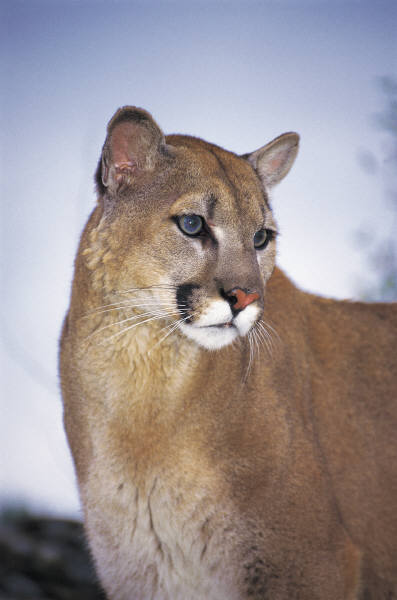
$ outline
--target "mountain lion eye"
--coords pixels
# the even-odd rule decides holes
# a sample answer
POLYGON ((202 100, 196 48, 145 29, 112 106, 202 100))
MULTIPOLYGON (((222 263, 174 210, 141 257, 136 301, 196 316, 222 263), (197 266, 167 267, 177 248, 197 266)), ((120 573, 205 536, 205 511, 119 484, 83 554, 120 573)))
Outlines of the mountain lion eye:
POLYGON ((269 232, 264 229, 260 229, 262 230, 257 231, 254 236, 254 247, 257 249, 262 249, 266 246, 269 241, 271 237, 269 232))
POLYGON ((202 231, 204 226, 204 222, 201 216, 191 214, 193 215, 183 215, 177 218, 177 222, 179 227, 184 234, 191 236, 195 236, 199 235, 202 231))

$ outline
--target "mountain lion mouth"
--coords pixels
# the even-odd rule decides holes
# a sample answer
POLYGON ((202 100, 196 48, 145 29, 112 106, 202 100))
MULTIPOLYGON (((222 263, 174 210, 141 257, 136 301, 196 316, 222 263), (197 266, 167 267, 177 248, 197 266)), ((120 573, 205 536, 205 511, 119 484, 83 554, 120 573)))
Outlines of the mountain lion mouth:
POLYGON ((260 310, 256 307, 250 306, 240 313, 234 318, 227 321, 222 321, 218 323, 202 323, 190 324, 186 322, 180 324, 179 328, 186 336, 194 341, 199 345, 210 350, 218 349, 228 345, 238 338, 243 337, 253 328, 259 316, 260 310))

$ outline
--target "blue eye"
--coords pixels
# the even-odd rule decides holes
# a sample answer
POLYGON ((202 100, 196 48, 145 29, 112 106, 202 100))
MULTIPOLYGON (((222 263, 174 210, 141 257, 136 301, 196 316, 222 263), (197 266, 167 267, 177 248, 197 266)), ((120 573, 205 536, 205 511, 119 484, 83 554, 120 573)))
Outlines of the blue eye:
POLYGON ((179 227, 184 234, 191 236, 195 236, 199 235, 202 231, 204 226, 204 222, 201 216, 191 214, 193 215, 183 215, 177 218, 177 222, 179 227))
POLYGON ((267 229, 261 229, 255 233, 253 240, 254 242, 254 247, 257 249, 263 249, 271 239, 271 232, 266 230, 267 229))

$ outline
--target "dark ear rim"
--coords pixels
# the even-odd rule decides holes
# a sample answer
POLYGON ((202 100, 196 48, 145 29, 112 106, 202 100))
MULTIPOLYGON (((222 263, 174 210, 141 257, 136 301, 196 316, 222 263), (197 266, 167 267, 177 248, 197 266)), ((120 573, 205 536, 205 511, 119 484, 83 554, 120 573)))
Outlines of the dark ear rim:
POLYGON ((95 188, 98 196, 102 196, 106 191, 107 187, 103 184, 102 175, 102 153, 101 151, 101 155, 98 161, 94 177, 95 188))
POLYGON ((153 123, 160 129, 149 112, 142 108, 130 105, 126 105, 119 108, 114 114, 108 123, 107 128, 107 136, 109 136, 116 125, 124 121, 129 121, 141 124, 148 123, 152 124, 153 123))

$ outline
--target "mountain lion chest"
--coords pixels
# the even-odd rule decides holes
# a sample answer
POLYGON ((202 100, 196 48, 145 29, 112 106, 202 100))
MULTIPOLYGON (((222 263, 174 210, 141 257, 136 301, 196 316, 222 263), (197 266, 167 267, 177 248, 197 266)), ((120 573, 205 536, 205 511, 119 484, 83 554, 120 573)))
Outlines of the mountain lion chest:
POLYGON ((117 598, 195 599, 228 597, 237 598, 229 554, 225 544, 235 518, 227 493, 219 487, 219 476, 207 463, 204 455, 197 455, 197 451, 176 446, 167 455, 150 466, 137 464, 139 457, 130 456, 123 469, 115 467, 114 458, 118 452, 108 447, 107 468, 103 459, 92 469, 83 493, 86 505, 90 507, 86 521, 101 575, 117 598), (97 493, 105 486, 108 491, 106 495, 97 493))

